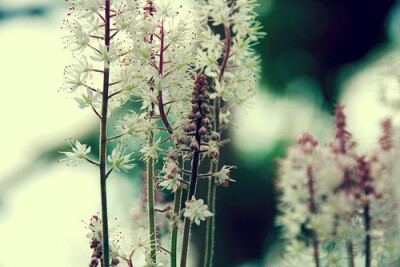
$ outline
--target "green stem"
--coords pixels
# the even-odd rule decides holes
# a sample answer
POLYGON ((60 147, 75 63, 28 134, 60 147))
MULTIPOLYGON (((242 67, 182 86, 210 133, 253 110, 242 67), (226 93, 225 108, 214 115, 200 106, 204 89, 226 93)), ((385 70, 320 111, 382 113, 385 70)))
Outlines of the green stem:
MULTIPOLYGON (((100 176, 101 202, 103 234, 103 267, 110 267, 109 246, 108 221, 107 207, 106 172, 107 137, 107 122, 108 102, 109 80, 110 69, 109 68, 109 62, 105 62, 104 67, 103 86, 101 119, 100 134, 100 158, 99 162, 100 176)), ((110 44, 110 0, 105 0, 105 15, 106 19, 105 26, 105 44, 108 51, 110 44)))
POLYGON ((369 209, 369 205, 367 204, 364 208, 364 222, 366 235, 365 246, 365 267, 370 267, 371 265, 371 237, 369 233, 370 229, 370 220, 369 209))
MULTIPOLYGON (((182 188, 178 188, 175 193, 174 204, 174 220, 172 228, 171 245, 171 255, 170 253, 171 259, 171 267, 176 267, 177 265, 177 245, 178 229, 179 219, 180 207, 182 195, 182 188)), ((184 167, 183 156, 179 155, 178 161, 178 165, 181 169, 184 167)))
MULTIPOLYGON (((211 267, 212 265, 213 254, 214 244, 215 220, 215 210, 216 188, 216 177, 210 177, 209 183, 208 198, 208 207, 210 212, 214 214, 214 216, 211 216, 207 222, 206 243, 206 250, 204 264, 205 267, 211 267)), ((218 131, 220 124, 220 101, 219 97, 216 97, 214 104, 215 113, 215 117, 214 126, 215 131, 218 131)), ((216 160, 211 162, 211 173, 217 173, 218 169, 218 160, 216 160)))
MULTIPOLYGON (((208 207, 210 212, 214 214, 214 216, 212 216, 208 219, 207 223, 207 227, 206 246, 205 262, 204 266, 207 267, 211 267, 212 265, 213 253, 214 241, 215 221, 215 204, 216 186, 215 177, 210 177, 209 183, 208 200, 208 207)), ((212 162, 212 170, 213 168, 215 174, 217 167, 217 163, 212 162)))
POLYGON ((154 172, 154 159, 151 157, 149 157, 147 165, 147 185, 148 193, 147 191, 148 203, 149 227, 149 231, 151 243, 151 262, 154 263, 156 262, 156 240, 155 221, 154 200, 154 184, 153 180, 154 172))
MULTIPOLYGON (((192 161, 191 173, 191 177, 189 185, 189 190, 187 200, 190 201, 195 194, 197 182, 198 175, 198 171, 200 160, 200 153, 201 137, 199 133, 199 130, 201 126, 201 118, 196 120, 196 128, 195 139, 198 145, 198 149, 194 151, 192 161)), ((191 221, 187 216, 184 225, 184 229, 182 246, 181 257, 181 263, 180 267, 186 267, 188 249, 189 245, 189 241, 191 221)))
POLYGON ((348 261, 349 259, 348 263, 349 267, 354 267, 355 265, 354 260, 353 243, 351 241, 347 241, 347 245, 348 261))

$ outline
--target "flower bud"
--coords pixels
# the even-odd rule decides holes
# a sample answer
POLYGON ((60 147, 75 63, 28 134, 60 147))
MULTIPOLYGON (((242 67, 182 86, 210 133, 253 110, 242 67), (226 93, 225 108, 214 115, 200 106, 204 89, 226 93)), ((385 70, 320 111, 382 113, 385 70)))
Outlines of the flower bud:
POLYGON ((193 123, 189 124, 189 128, 188 126, 189 131, 195 131, 196 129, 196 125, 193 123))
POLYGON ((215 132, 212 132, 211 137, 213 141, 217 141, 220 140, 220 136, 219 133, 215 132))
POLYGON ((210 120, 207 118, 206 118, 202 120, 202 124, 205 125, 209 125, 210 124, 210 120))
POLYGON ((219 157, 219 153, 218 149, 217 149, 213 147, 209 149, 207 153, 209 158, 212 159, 218 159, 219 157))
POLYGON ((111 261, 111 266, 118 265, 120 261, 119 260, 118 258, 113 258, 111 261))
POLYGON ((183 135, 179 137, 178 142, 180 144, 185 144, 185 135, 184 137, 183 135))
POLYGON ((195 151, 199 150, 199 146, 197 142, 193 142, 190 144, 190 148, 195 151))
POLYGON ((206 128, 204 126, 199 129, 199 133, 200 135, 204 135, 208 132, 206 128))

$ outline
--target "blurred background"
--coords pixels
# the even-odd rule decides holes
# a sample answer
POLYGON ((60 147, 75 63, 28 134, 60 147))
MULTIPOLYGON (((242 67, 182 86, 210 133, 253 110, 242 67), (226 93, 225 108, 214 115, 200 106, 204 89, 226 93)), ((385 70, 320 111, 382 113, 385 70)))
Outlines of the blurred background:
MULTIPOLYGON (((238 127, 232 127, 229 134, 234 142, 223 148, 221 164, 233 164, 239 167, 231 176, 238 182, 217 190, 215 266, 279 266, 281 247, 278 229, 273 225, 276 212, 277 193, 273 190, 277 170, 276 159, 284 156, 286 148, 295 142, 300 132, 309 131, 323 142, 332 136, 332 112, 338 100, 345 104, 349 128, 359 145, 360 154, 376 146, 380 130, 379 122, 392 112, 380 101, 382 91, 392 87, 397 95, 400 61, 400 2, 394 0, 368 1, 354 0, 260 0, 259 18, 268 34, 256 47, 262 59, 262 71, 253 102, 248 108, 237 108, 233 113, 238 127)), ((62 0, 0 0, 0 46, 2 53, 0 64, 0 119, 1 123, 0 142, 1 153, 0 176, 0 267, 41 266, 87 266, 91 253, 85 236, 87 232, 81 220, 87 221, 100 210, 97 170, 83 165, 72 168, 55 162, 62 157, 56 151, 68 149, 64 139, 72 137, 90 145, 97 151, 98 121, 91 111, 80 110, 68 94, 57 91, 62 83, 63 67, 71 62, 70 52, 63 50, 61 25, 69 7, 62 0)), ((117 217, 121 225, 129 218, 131 208, 140 200, 140 171, 136 169, 128 175, 115 175, 108 181, 110 218, 117 217)), ((192 248, 193 266, 201 266, 202 244, 192 248)), ((193 232, 193 240, 198 245, 205 229, 204 223, 193 232)), ((199 196, 204 195, 207 185, 203 180, 198 187, 199 196)))

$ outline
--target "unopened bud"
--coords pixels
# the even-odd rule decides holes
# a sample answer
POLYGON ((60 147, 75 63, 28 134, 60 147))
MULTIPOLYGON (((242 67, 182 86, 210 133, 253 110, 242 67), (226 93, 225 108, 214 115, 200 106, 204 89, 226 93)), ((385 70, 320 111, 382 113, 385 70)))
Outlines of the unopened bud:
POLYGON ((213 147, 209 149, 207 153, 209 158, 212 159, 218 159, 219 157, 219 153, 218 149, 217 149, 213 147))
POLYGON ((212 132, 211 136, 212 140, 217 141, 221 138, 220 137, 219 133, 215 132, 212 132))
POLYGON ((111 266, 113 266, 118 265, 120 261, 119 260, 118 258, 113 258, 111 261, 111 266))
POLYGON ((199 129, 199 134, 201 135, 205 135, 207 132, 207 130, 204 126, 199 129))
POLYGON ((190 148, 195 151, 199 150, 199 146, 197 142, 193 142, 190 144, 190 148))
POLYGON ((193 123, 191 123, 188 128, 190 132, 191 131, 195 131, 196 129, 196 125, 193 123))

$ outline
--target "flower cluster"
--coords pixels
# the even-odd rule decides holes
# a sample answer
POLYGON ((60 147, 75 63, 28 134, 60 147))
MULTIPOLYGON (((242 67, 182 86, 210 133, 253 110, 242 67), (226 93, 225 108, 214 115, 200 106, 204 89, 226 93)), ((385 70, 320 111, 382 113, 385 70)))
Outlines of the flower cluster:
POLYGON ((212 129, 211 121, 207 117, 211 112, 211 111, 208 105, 209 101, 209 96, 207 93, 208 88, 206 78, 204 75, 199 75, 195 82, 195 86, 192 93, 193 97, 191 101, 192 105, 192 109, 188 116, 188 118, 190 121, 188 125, 184 126, 183 130, 186 132, 186 136, 181 136, 178 140, 179 143, 190 147, 190 149, 195 151, 200 150, 200 141, 206 139, 206 135, 210 133, 212 129), (195 137, 193 141, 191 137, 195 137))
POLYGON ((251 47, 263 34, 257 31, 261 28, 255 20, 255 1, 196 1, 195 9, 184 14, 182 5, 173 0, 130 0, 126 1, 66 0, 70 5, 69 19, 64 20, 63 29, 67 32, 64 39, 65 47, 71 50, 76 62, 65 68, 62 90, 74 95, 73 98, 81 109, 90 109, 100 121, 100 145, 98 162, 89 158, 90 146, 71 141, 72 152, 63 152, 71 164, 86 161, 100 169, 102 220, 94 215, 89 226, 93 256, 89 266, 113 266, 125 263, 129 266, 159 265, 169 261, 176 267, 177 241, 181 217, 185 218, 181 254, 181 266, 185 267, 188 248, 191 222, 199 223, 213 215, 201 199, 196 200, 195 190, 197 178, 210 178, 214 187, 220 185, 227 186, 231 180, 230 173, 235 166, 223 166, 218 172, 219 147, 228 141, 221 140, 221 133, 230 119, 229 108, 235 104, 241 104, 253 95, 252 85, 259 60, 251 47), (140 229, 136 227, 135 238, 118 238, 119 244, 109 239, 105 184, 111 173, 123 171, 128 172, 134 168, 136 148, 147 169, 144 185, 143 204, 140 208, 140 229), (168 261, 164 261, 161 249, 163 233, 171 232, 171 251, 168 261), (174 205, 166 204, 163 209, 157 201, 163 188, 174 194, 174 205), (198 172, 206 154, 211 160, 211 171, 207 173, 198 172), (108 136, 109 121, 117 116, 114 129, 117 133, 113 136, 108 136), (181 203, 183 189, 188 189, 186 208, 182 210, 181 203), (224 41, 213 30, 222 25, 226 33, 224 41), (126 110, 129 102, 138 103, 138 111, 126 110), (212 91, 209 96, 207 79, 211 80, 212 91), (164 161, 162 170, 157 170, 159 159, 164 161), (191 169, 185 169, 185 162, 191 161, 191 169), (112 151, 109 143, 116 142, 112 151), (131 149, 128 145, 133 143, 136 147, 131 149), (225 106, 221 105, 221 101, 227 102, 225 106), (143 229, 149 233, 142 235, 143 229), (130 242, 126 247, 123 243, 130 242))
POLYGON ((285 261, 290 264, 296 264, 300 259, 305 264, 311 266, 314 260, 316 266, 341 266, 333 265, 333 260, 338 258, 354 260, 358 257, 364 257, 365 261, 373 266, 385 266, 392 263, 399 258, 399 254, 394 252, 394 247, 398 248, 400 243, 394 240, 399 237, 400 231, 398 224, 399 216, 392 210, 400 204, 397 196, 398 184, 394 179, 398 174, 398 158, 399 148, 393 142, 395 132, 389 119, 383 122, 384 135, 379 140, 381 147, 367 155, 357 155, 356 150, 356 145, 346 127, 346 119, 343 111, 344 107, 338 103, 335 113, 335 120, 336 132, 333 140, 321 146, 310 134, 306 133, 299 138, 297 145, 290 147, 285 158, 279 161, 280 167, 280 176, 277 185, 282 194, 279 206, 282 213, 278 218, 278 224, 284 229, 285 247, 285 261))

